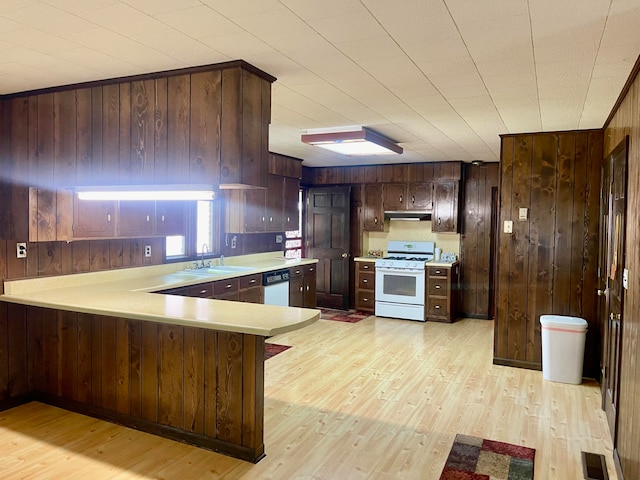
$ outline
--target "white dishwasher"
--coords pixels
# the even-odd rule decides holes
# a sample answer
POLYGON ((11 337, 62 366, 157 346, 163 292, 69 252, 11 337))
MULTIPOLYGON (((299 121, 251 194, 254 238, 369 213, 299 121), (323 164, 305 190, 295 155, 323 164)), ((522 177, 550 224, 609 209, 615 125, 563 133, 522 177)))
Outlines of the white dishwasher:
POLYGON ((282 269, 263 273, 264 304, 268 305, 289 306, 289 284, 290 274, 288 269, 282 269))

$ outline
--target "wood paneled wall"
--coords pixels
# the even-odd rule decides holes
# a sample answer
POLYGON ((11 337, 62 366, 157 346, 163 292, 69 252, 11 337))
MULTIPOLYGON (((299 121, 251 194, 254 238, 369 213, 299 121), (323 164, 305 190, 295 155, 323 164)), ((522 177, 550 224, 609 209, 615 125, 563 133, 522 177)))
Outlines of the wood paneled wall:
POLYGON ((464 203, 461 209, 462 222, 461 247, 461 267, 460 280, 462 292, 461 296, 460 315, 475 318, 492 318, 491 303, 491 297, 494 293, 490 288, 493 256, 496 252, 492 252, 492 238, 496 232, 491 232, 492 208, 492 188, 497 190, 499 182, 499 163, 489 163, 481 166, 465 165, 464 170, 463 198, 464 203))
POLYGON ((221 332, 198 328, 47 309, 0 302, 0 351, 7 361, 0 362, 0 408, 6 408, 31 395, 46 402, 79 412, 134 426, 143 430, 229 454, 250 461, 256 461, 263 455, 264 337, 253 335, 221 332))
MULTIPOLYGON (((197 183, 217 184, 222 183, 266 185, 268 155, 268 125, 270 121, 271 83, 275 79, 244 62, 229 63, 51 89, 0 97, 0 280, 34 276, 72 273, 162 263, 165 243, 158 239, 125 239, 105 241, 49 242, 28 244, 28 259, 16 259, 14 243, 27 241, 29 234, 28 186, 50 189, 80 185, 156 184, 197 183), (153 256, 149 259, 142 257, 142 244, 151 244, 153 256)), ((57 218, 55 208, 50 218, 57 218)))
MULTIPOLYGON (((640 330, 640 105, 640 78, 636 76, 631 78, 632 82, 629 89, 609 122, 605 127, 604 144, 604 152, 606 156, 629 134, 627 204, 627 217, 625 247, 626 254, 625 265, 629 272, 629 288, 625 291, 622 336, 621 364, 619 419, 617 434, 617 453, 625 480, 640 478, 640 354, 639 350, 640 330)), ((639 71, 636 64, 635 72, 639 71)))
POLYGON ((513 135, 503 135, 500 169, 501 183, 498 252, 498 301, 495 328, 494 363, 541 369, 541 336, 539 318, 542 314, 572 315, 586 319, 589 324, 584 369, 586 376, 598 378, 600 351, 600 326, 596 308, 596 280, 598 256, 598 241, 600 172, 603 156, 603 132, 589 131, 513 135), (513 221, 513 234, 503 233, 503 223, 506 219, 513 221), (519 208, 528 208, 528 221, 518 221, 519 208))

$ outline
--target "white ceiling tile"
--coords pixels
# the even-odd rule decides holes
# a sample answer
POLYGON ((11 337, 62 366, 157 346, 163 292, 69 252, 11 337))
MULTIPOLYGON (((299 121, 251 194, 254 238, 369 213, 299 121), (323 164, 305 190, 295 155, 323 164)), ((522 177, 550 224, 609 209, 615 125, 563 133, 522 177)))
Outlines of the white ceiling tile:
POLYGON ((493 0, 471 3, 466 0, 324 0, 183 0, 5 0, 0 3, 0 92, 7 93, 242 58, 279 79, 272 86, 273 112, 269 146, 272 150, 306 159, 305 165, 342 164, 349 162, 468 160, 478 158, 495 162, 499 154, 499 134, 602 127, 640 52, 640 3, 636 0, 493 0), (324 153, 299 142, 301 128, 355 124, 372 125, 406 143, 403 157, 353 159, 324 153))

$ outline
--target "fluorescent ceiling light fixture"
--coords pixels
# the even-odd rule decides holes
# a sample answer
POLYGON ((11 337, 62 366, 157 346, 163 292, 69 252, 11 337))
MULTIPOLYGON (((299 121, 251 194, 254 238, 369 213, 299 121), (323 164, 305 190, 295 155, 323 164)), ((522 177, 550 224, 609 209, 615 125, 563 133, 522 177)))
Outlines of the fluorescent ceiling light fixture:
POLYGON ((213 200, 215 197, 215 192, 212 185, 177 185, 142 185, 120 186, 97 186, 75 187, 75 190, 80 200, 129 200, 133 201, 152 200, 213 200))
POLYGON ((404 149, 391 140, 365 127, 357 126, 353 127, 342 127, 334 129, 319 129, 309 130, 301 136, 302 142, 323 148, 341 154, 349 156, 376 155, 401 154, 404 149))

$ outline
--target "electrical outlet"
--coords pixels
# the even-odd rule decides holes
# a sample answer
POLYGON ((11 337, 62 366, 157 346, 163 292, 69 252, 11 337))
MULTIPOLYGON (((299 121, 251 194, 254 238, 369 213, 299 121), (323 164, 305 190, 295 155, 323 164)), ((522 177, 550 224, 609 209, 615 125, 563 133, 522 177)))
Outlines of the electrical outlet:
POLYGON ((509 220, 505 220, 504 223, 503 232, 506 233, 511 234, 513 231, 513 221, 509 220))
POLYGON ((146 258, 152 257, 151 256, 151 246, 149 245, 145 245, 144 250, 144 254, 146 258))
POLYGON ((17 244, 17 258, 26 258, 27 256, 27 243, 25 242, 20 242, 18 243, 17 244))
POLYGON ((281 234, 277 234, 275 237, 275 242, 278 244, 282 243, 283 239, 283 236, 281 234))

